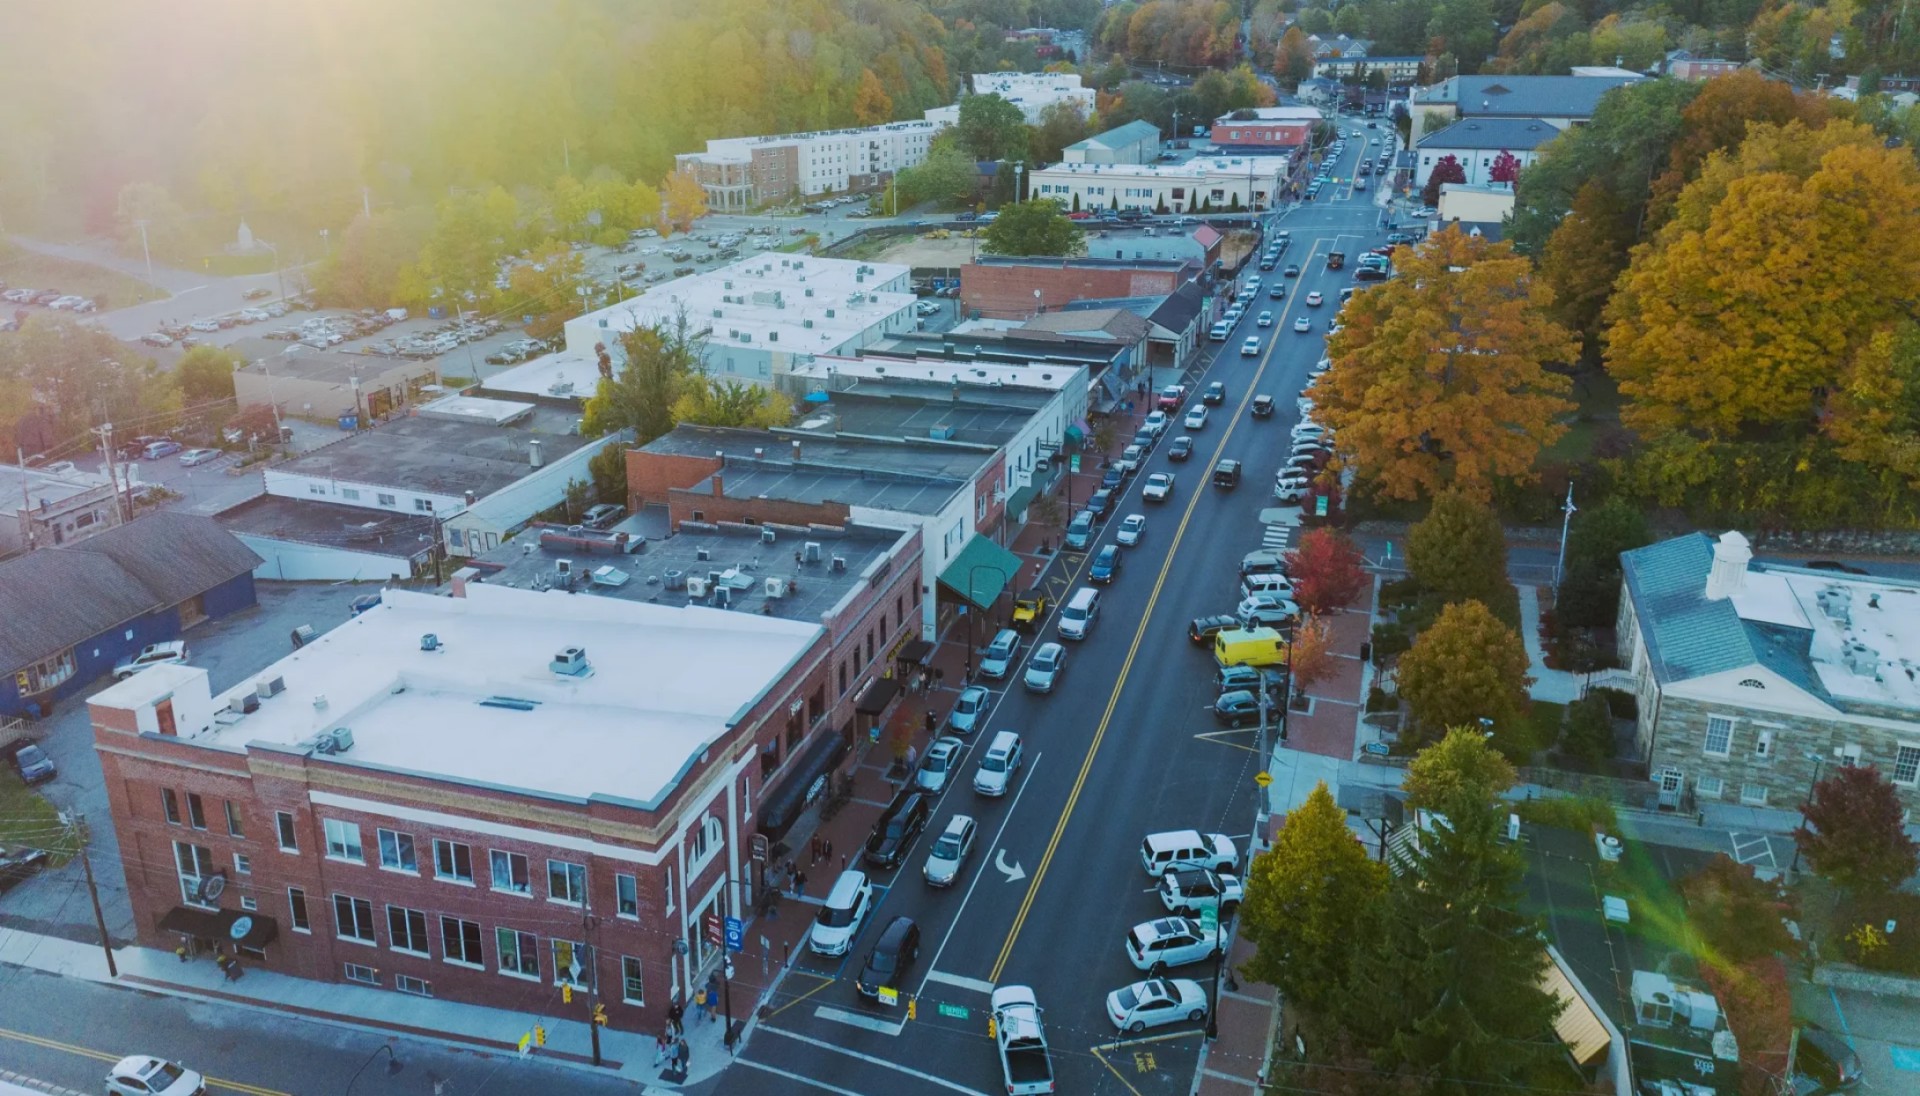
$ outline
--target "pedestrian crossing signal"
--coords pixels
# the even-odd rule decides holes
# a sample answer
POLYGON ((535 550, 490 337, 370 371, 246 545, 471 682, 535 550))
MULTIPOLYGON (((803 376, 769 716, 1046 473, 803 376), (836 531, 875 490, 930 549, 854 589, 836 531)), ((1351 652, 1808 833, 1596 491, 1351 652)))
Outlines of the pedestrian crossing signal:
POLYGON ((562 994, 563 1004, 571 1004, 573 990, 571 985, 562 984, 562 994))
POLYGON ((995 1019, 990 1014, 987 1021, 987 1034, 990 1040, 995 1038, 997 1033, 995 1019))
POLYGON ((535 1044, 544 1048, 546 1041, 546 1033, 543 1026, 535 1026, 533 1031, 535 1044))
POLYGON ((916 1019, 917 1013, 917 999, 910 996, 907 1003, 906 1016, 909 1021, 916 1019))
POLYGON ((608 1022, 608 1018, 603 1004, 596 1003, 593 1008, 592 1021, 594 1024, 605 1026, 608 1022))

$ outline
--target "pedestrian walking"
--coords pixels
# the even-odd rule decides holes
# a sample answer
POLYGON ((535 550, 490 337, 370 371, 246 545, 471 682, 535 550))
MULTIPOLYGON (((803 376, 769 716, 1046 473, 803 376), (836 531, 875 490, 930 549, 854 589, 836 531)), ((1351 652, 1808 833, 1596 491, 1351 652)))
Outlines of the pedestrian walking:
POLYGON ((682 1004, 676 999, 669 1004, 668 1019, 671 1037, 678 1038, 685 1032, 682 1022, 684 1011, 682 1004))
POLYGON ((664 1032, 656 1035, 656 1047, 653 1059, 653 1068, 659 1068, 663 1061, 669 1060, 672 1054, 673 1044, 668 1034, 664 1032))
MULTIPOLYGON (((935 714, 930 708, 926 711, 924 719, 926 732, 930 735, 936 730, 937 724, 937 719, 935 714)), ((912 763, 909 759, 909 768, 912 763)))
POLYGON ((822 859, 831 864, 833 853, 833 848, 830 838, 822 837, 823 847, 822 859))
POLYGON ((720 1017, 720 1011, 719 1007, 721 992, 718 972, 711 973, 704 989, 711 1004, 709 1010, 712 1022, 718 1023, 720 1017))
POLYGON ((690 1070, 690 1062, 691 1058, 689 1044, 682 1038, 676 1043, 675 1052, 679 1071, 684 1072, 690 1070))
POLYGON ((817 865, 821 858, 821 838, 816 834, 810 838, 810 865, 817 865))
POLYGON ((694 1015, 696 1025, 706 1021, 709 1008, 709 995, 707 990, 704 986, 696 992, 694 999, 694 1015))
POLYGON ((793 885, 793 896, 796 898, 804 897, 807 880, 807 874, 803 871, 795 873, 793 885))
MULTIPOLYGON (((912 743, 908 743, 905 759, 907 769, 911 771, 916 763, 918 756, 916 747, 912 743)), ((928 715, 930 723, 933 717, 930 711, 928 715)), ((931 732, 933 728, 930 724, 928 729, 931 732)))

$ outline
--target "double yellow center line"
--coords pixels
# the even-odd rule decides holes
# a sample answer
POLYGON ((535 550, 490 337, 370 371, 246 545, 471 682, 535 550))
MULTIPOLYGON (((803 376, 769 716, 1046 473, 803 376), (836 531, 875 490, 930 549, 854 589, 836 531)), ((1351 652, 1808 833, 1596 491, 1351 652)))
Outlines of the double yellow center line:
MULTIPOLYGON (((62 1052, 110 1064, 119 1062, 125 1055, 107 1053, 80 1046, 8 1029, 0 1028, 0 1038, 62 1052)), ((210 1077, 205 1079, 211 1088, 241 1093, 251 1096, 293 1096, 289 1093, 210 1077)))

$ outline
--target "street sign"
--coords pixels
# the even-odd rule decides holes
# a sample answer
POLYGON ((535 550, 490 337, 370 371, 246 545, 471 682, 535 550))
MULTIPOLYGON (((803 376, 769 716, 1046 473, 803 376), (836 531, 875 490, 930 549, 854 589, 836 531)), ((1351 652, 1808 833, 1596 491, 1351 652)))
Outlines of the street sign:
POLYGON ((876 995, 880 1003, 889 1006, 896 1006, 900 1003, 897 989, 885 986, 879 986, 876 995))
POLYGON ((744 921, 737 917, 729 917, 725 918, 725 944, 728 951, 733 952, 741 951, 744 946, 744 921))
POLYGON ((1078 453, 1070 455, 1070 471, 1077 474, 1080 470, 1081 464, 1081 457, 1078 453))
POLYGON ((721 915, 716 912, 711 912, 706 915, 704 919, 705 938, 710 945, 719 946, 724 943, 725 937, 721 915))
POLYGON ((1273 781, 1272 775, 1268 772, 1263 770, 1257 773, 1254 778, 1254 782, 1259 786, 1263 788, 1270 786, 1273 781))
POLYGON ((871 727, 869 732, 870 742, 876 743, 879 741, 881 732, 878 723, 871 727))
POLYGON ((767 860, 769 850, 768 837, 764 834, 757 833, 752 835, 750 843, 751 853, 751 859, 758 862, 763 862, 767 860))
POLYGON ((965 1006, 961 1005, 941 1002, 937 1006, 938 1015, 959 1020, 967 1020, 970 1016, 970 1012, 965 1006))
POLYGON ((1363 753, 1376 756, 1389 756, 1392 748, 1384 742, 1375 741, 1364 744, 1362 748, 1363 753))
POLYGON ((1316 516, 1323 518, 1327 517, 1329 509, 1329 500, 1327 495, 1321 493, 1316 500, 1316 516))
POLYGON ((1201 909, 1200 924, 1202 935, 1211 935, 1217 932, 1219 924, 1217 907, 1209 907, 1201 909))

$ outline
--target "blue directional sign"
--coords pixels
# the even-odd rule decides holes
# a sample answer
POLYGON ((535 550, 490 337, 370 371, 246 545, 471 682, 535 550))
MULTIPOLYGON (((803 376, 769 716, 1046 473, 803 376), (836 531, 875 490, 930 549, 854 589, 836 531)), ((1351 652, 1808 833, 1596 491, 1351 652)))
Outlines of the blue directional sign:
POLYGON ((740 952, 744 946, 744 921, 737 917, 726 917, 725 922, 725 946, 729 952, 740 952))

